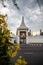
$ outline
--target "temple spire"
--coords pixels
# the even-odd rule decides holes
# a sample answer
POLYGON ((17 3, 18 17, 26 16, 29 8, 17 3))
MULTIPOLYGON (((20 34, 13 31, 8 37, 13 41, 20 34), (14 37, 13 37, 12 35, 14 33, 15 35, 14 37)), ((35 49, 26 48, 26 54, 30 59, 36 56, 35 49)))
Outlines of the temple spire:
POLYGON ((25 24, 23 15, 22 17, 22 21, 20 27, 17 29, 28 29, 25 24))
POLYGON ((22 15, 22 23, 24 23, 24 17, 22 15))
POLYGON ((25 27, 24 26, 26 27, 24 20, 24 17, 22 15, 22 19, 21 26, 25 27))

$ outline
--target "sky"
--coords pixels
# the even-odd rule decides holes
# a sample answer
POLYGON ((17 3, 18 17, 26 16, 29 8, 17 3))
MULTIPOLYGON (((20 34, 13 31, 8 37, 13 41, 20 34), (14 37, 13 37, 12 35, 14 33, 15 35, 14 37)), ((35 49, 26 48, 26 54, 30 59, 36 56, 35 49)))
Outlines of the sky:
POLYGON ((41 28, 43 32, 43 0, 39 0, 40 5, 38 5, 38 4, 37 0, 16 0, 16 1, 18 5, 19 9, 17 9, 14 5, 13 1, 12 0, 8 0, 3 3, 7 6, 5 7, 3 7, 0 1, 0 14, 5 14, 3 15, 7 14, 7 18, 6 18, 9 30, 14 33, 16 34, 16 31, 17 29, 20 25, 22 21, 22 16, 24 16, 24 21, 27 27, 33 31, 31 32, 35 32, 36 34, 36 31, 38 35, 41 28), (41 9, 40 11, 40 7, 39 7, 41 4, 41 9))

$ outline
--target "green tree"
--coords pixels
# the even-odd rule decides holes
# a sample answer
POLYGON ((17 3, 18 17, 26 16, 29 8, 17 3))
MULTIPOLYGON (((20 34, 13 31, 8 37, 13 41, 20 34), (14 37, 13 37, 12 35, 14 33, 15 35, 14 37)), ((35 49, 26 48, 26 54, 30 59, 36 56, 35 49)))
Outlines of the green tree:
POLYGON ((15 49, 14 50, 14 46, 10 41, 9 43, 10 37, 10 31, 8 29, 7 24, 5 20, 5 17, 8 15, 3 16, 5 15, 0 15, 0 64, 3 65, 9 65, 10 59, 16 56, 17 53, 20 47, 20 44, 17 44, 15 49))
POLYGON ((8 29, 5 19, 6 16, 2 15, 0 15, 0 65, 9 65, 10 59, 10 57, 8 53, 7 54, 8 49, 8 45, 9 41, 8 43, 10 35, 10 31, 8 29))
POLYGON ((14 64, 15 65, 27 65, 27 61, 25 61, 25 59, 21 56, 19 56, 19 57, 14 64))

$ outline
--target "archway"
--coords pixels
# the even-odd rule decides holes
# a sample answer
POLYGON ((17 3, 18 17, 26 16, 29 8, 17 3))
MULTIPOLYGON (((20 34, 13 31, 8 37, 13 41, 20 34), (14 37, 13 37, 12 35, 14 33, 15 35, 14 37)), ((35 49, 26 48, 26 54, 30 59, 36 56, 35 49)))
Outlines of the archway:
POLYGON ((20 31, 20 44, 26 44, 26 31, 20 31))

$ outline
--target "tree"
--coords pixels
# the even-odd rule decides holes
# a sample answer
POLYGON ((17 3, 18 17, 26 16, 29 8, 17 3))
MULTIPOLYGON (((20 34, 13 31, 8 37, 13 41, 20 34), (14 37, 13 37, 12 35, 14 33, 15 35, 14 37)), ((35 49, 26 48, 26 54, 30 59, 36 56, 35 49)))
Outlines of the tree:
POLYGON ((15 47, 15 48, 14 50, 14 46, 10 41, 9 43, 10 37, 10 31, 8 29, 7 24, 5 20, 5 17, 8 15, 3 16, 5 15, 0 15, 0 64, 3 65, 9 65, 10 61, 10 59, 14 57, 14 55, 15 57, 20 47, 20 45, 18 43, 15 47))
POLYGON ((0 15, 0 64, 3 65, 9 65, 10 59, 10 57, 8 53, 7 54, 8 49, 8 45, 9 41, 8 43, 10 35, 10 31, 8 29, 5 19, 6 16, 2 15, 0 15))
POLYGON ((15 44, 17 45, 11 44, 10 45, 8 48, 8 52, 12 60, 13 56, 14 58, 18 52, 20 48, 20 44, 15 44))
POLYGON ((27 65, 27 61, 25 61, 25 59, 21 56, 19 56, 19 57, 14 64, 15 65, 27 65))

